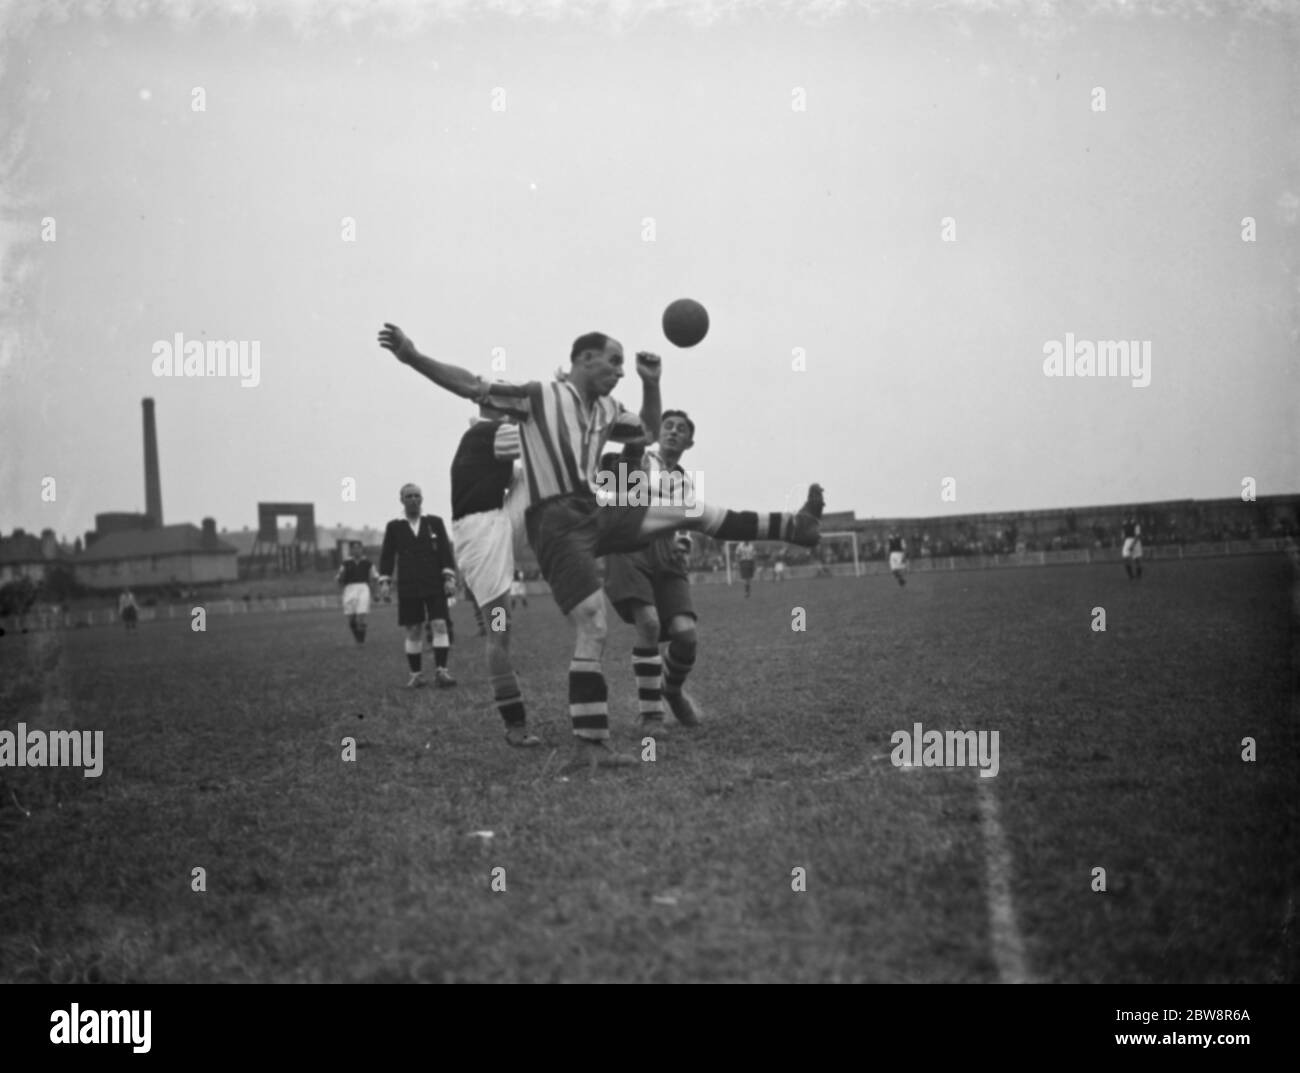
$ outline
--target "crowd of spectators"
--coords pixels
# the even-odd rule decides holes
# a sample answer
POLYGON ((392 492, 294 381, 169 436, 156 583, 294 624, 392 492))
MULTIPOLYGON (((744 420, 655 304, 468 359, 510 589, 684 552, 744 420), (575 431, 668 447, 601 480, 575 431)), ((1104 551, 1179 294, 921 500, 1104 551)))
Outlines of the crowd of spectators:
MULTIPOLYGON (((1120 549, 1124 540, 1122 516, 1103 524, 1087 524, 1069 510, 1062 515, 1053 532, 1045 532, 1040 524, 1034 534, 1023 532, 1015 522, 992 518, 980 523, 961 522, 953 531, 935 536, 925 530, 899 526, 896 530, 904 539, 911 559, 1020 554, 1035 552, 1120 549)), ((1207 513, 1194 509, 1181 514, 1139 513, 1137 517, 1146 546, 1300 538, 1300 523, 1291 512, 1254 510, 1250 504, 1243 504, 1238 517, 1224 517, 1225 509, 1207 513)), ((845 564, 854 561, 851 541, 834 539, 811 551, 761 542, 756 544, 756 563, 761 572, 769 569, 779 555, 788 566, 845 564)), ((860 529, 857 550, 860 561, 887 561, 890 527, 860 529)), ((725 558, 717 541, 697 539, 696 549, 689 561, 691 571, 705 573, 725 570, 725 558)))

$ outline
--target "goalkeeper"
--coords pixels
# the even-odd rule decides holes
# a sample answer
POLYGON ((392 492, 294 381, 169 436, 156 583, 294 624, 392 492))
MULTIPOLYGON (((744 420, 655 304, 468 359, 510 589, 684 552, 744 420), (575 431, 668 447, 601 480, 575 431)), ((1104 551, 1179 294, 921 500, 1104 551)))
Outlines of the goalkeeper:
MULTIPOLYGON (((696 660, 697 635, 687 567, 692 538, 686 531, 662 535, 644 549, 631 553, 605 556, 605 593, 619 616, 637 629, 632 661, 638 692, 641 731, 661 735, 665 726, 664 702, 681 725, 694 726, 700 721, 696 706, 682 687, 696 660), (660 644, 668 643, 661 657, 660 644)), ((613 483, 622 495, 636 495, 638 485, 649 494, 651 503, 693 503, 694 488, 680 461, 682 454, 694 444, 695 424, 684 411, 668 410, 662 414, 658 443, 649 446, 631 445, 621 454, 611 453, 602 458, 602 468, 619 478, 613 483)))

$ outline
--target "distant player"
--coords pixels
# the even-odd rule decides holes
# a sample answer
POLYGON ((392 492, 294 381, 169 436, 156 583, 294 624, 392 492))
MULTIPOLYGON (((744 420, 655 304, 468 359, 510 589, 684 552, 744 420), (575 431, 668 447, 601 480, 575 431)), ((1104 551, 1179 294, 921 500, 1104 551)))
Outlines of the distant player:
POLYGON ((134 595, 128 587, 120 594, 118 604, 119 614, 127 631, 137 629, 138 621, 138 607, 134 595))
POLYGON ((752 583, 755 572, 755 548, 751 542, 743 542, 736 548, 736 555, 739 566, 739 574, 745 585, 745 597, 750 598, 752 583))
POLYGON ((441 517, 421 514, 422 493, 418 485, 406 484, 399 492, 405 516, 389 522, 386 528, 379 567, 381 594, 387 595, 391 590, 391 578, 396 566, 398 582, 398 624, 406 631, 405 648, 410 674, 406 687, 413 688, 425 685, 422 673, 422 634, 426 620, 431 620, 435 661, 435 684, 441 687, 456 685, 447 667, 451 642, 448 630, 448 597, 455 593, 456 567, 453 549, 441 517))
MULTIPOLYGON (((700 721, 693 701, 681 688, 696 661, 696 615, 692 603, 685 557, 691 546, 689 533, 665 533, 640 551, 606 556, 605 593, 622 620, 637 629, 631 661, 637 685, 641 732, 661 733, 664 726, 664 700, 679 723, 692 727, 700 721), (661 657, 660 642, 668 642, 667 652, 661 657)), ((629 456, 607 455, 602 464, 607 471, 639 472, 649 480, 650 503, 694 501, 694 490, 680 462, 681 455, 694 444, 695 423, 683 411, 669 410, 662 414, 659 442, 629 456)), ((619 483, 627 487, 626 476, 619 483)))
POLYGON ((464 582, 486 625, 485 657, 495 705, 504 725, 506 740, 512 746, 528 748, 541 746, 541 739, 528 730, 524 701, 509 652, 510 624, 508 604, 514 573, 514 532, 504 503, 514 475, 514 460, 520 456, 519 428, 484 408, 460 441, 451 466, 452 528, 464 582))
POLYGON ((774 580, 777 582, 783 582, 785 577, 786 565, 784 557, 778 554, 775 560, 773 567, 774 580))
POLYGON ((651 441, 658 432, 661 406, 659 397, 660 357, 644 352, 637 354, 636 367, 644 388, 640 418, 609 396, 623 376, 623 345, 602 332, 580 335, 571 347, 568 379, 510 385, 489 383, 465 369, 424 356, 396 325, 386 324, 379 334, 379 344, 445 390, 518 417, 529 506, 525 518, 526 533, 561 613, 568 617, 577 634, 569 675, 569 707, 577 755, 586 763, 620 767, 638 766, 638 760, 609 747, 607 684, 600 666, 607 634, 605 600, 596 562, 599 556, 642 548, 663 532, 678 529, 700 530, 720 540, 782 540, 810 547, 818 543, 824 501, 811 499, 799 513, 738 512, 698 501, 694 506, 645 506, 601 500, 595 472, 606 442, 651 441))
POLYGON ((906 541, 894 531, 890 531, 888 538, 889 567, 900 587, 905 585, 905 573, 907 569, 906 546, 906 541))
POLYGON ((1142 575, 1142 550, 1141 527, 1134 517, 1129 517, 1124 524, 1123 529, 1124 540, 1121 554, 1127 575, 1130 580, 1141 579, 1142 575))
POLYGON ((349 629, 358 645, 365 643, 367 621, 371 598, 371 583, 378 577, 370 560, 364 557, 362 541, 354 540, 349 542, 349 558, 343 561, 335 579, 342 588, 342 603, 343 613, 348 616, 349 629))
POLYGON ((525 607, 528 606, 526 586, 522 570, 516 567, 510 589, 510 605, 512 611, 518 601, 525 607))

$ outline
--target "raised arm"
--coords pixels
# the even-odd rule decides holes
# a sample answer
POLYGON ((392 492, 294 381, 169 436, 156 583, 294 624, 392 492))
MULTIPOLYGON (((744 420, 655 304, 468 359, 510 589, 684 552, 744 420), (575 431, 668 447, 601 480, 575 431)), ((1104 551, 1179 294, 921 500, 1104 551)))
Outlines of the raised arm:
POLYGON ((658 440, 662 411, 662 404, 659 384, 662 368, 660 356, 643 351, 637 353, 636 370, 642 380, 643 392, 643 400, 640 414, 647 438, 647 443, 654 443, 658 440))
POLYGON ((419 352, 413 343, 399 327, 386 322, 378 335, 379 345, 389 350, 404 364, 408 365, 439 386, 461 397, 477 401, 486 394, 488 385, 480 377, 461 367, 427 357, 419 352))

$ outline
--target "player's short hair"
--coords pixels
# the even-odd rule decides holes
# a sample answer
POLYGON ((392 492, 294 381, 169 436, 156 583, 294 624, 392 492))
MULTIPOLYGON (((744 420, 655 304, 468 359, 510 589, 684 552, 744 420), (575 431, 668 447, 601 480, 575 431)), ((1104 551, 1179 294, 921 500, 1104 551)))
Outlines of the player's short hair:
POLYGON ((604 332, 590 332, 579 337, 574 341, 571 351, 571 364, 584 352, 588 350, 594 350, 603 352, 610 342, 610 337, 604 332))
POLYGON ((683 420, 689 427, 692 441, 694 437, 696 429, 694 422, 684 410, 665 410, 661 415, 660 423, 662 429, 662 423, 670 417, 677 417, 683 420))

